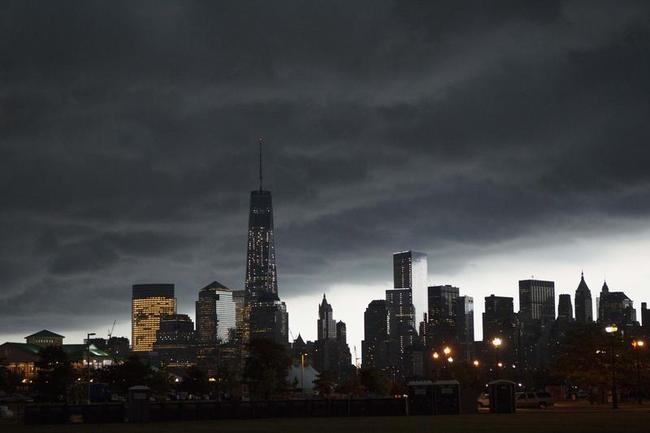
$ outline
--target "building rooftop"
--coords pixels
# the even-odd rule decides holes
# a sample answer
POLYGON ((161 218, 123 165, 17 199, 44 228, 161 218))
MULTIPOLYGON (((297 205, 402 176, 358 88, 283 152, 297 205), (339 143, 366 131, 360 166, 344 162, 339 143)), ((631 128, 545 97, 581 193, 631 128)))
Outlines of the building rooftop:
POLYGON ((62 338, 66 338, 63 336, 55 333, 45 329, 33 334, 26 337, 24 338, 39 337, 45 337, 62 338))

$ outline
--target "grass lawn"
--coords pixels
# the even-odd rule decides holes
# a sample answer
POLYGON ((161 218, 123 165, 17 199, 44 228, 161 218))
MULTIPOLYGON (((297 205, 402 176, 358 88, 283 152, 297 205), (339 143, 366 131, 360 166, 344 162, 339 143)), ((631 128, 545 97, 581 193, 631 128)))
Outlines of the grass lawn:
POLYGON ((502 432, 533 433, 539 432, 548 433, 568 432, 573 433, 593 432, 620 433, 646 433, 650 431, 650 410, 628 411, 615 412, 610 410, 591 412, 569 412, 545 411, 523 412, 511 415, 498 415, 488 414, 426 417, 422 416, 404 417, 321 418, 243 420, 180 422, 139 424, 62 425, 58 426, 31 426, 0 424, 0 430, 4 433, 23 432, 108 433, 191 433, 195 432, 232 433, 330 433, 364 432, 377 433, 391 432, 436 433, 475 432, 498 433, 502 432))

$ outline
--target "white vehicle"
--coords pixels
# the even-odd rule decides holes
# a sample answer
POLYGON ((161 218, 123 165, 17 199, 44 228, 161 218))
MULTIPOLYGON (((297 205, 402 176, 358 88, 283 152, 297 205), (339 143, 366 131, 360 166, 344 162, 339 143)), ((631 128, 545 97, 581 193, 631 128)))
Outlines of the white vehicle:
POLYGON ((490 406, 490 402, 489 395, 487 392, 482 392, 477 399, 477 403, 479 407, 488 407, 490 406))
POLYGON ((14 414, 6 405, 0 405, 0 418, 13 418, 14 414))
POLYGON ((515 400, 517 408, 545 408, 553 405, 553 401, 551 395, 547 392, 542 391, 540 392, 519 392, 515 394, 515 400))

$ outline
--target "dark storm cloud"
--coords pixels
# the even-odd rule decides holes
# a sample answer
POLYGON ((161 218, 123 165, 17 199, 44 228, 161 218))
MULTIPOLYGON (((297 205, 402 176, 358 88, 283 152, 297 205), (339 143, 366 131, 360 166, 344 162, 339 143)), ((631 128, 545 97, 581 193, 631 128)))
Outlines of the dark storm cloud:
MULTIPOLYGON (((87 295, 103 301, 99 321, 128 313, 130 284, 151 281, 175 281, 179 298, 194 300, 196 289, 215 279, 239 289, 243 283, 248 190, 256 187, 256 140, 265 136, 265 185, 274 191, 281 292, 290 295, 320 291, 328 284, 389 279, 389 253, 410 248, 431 252, 433 269, 462 268, 466 251, 543 233, 572 231, 581 220, 585 229, 598 229, 596 220, 646 218, 649 213, 650 66, 649 9, 645 2, 503 2, 368 1, 364 2, 87 2, 4 2, 0 7, 0 253, 0 328, 4 329, 20 315, 41 314, 53 326, 65 326, 69 313, 88 314, 76 300, 87 295), (46 306, 39 300, 55 293, 46 306)), ((35 321, 23 320, 21 326, 41 327, 35 321)))

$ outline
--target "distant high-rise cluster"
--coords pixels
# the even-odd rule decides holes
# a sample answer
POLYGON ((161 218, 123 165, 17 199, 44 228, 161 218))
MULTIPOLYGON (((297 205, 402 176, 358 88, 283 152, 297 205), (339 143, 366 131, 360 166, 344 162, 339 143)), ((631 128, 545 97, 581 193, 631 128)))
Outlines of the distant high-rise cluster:
MULTIPOLYGON (((483 341, 475 341, 474 298, 461 293, 460 288, 450 284, 428 285, 428 259, 425 253, 408 250, 396 252, 392 255, 393 288, 386 290, 383 299, 371 300, 364 313, 364 334, 360 357, 355 348, 353 359, 347 341, 347 328, 344 322, 335 320, 333 307, 324 294, 318 307, 316 341, 305 341, 300 334, 292 343, 291 350, 302 369, 307 364, 319 371, 332 371, 340 380, 351 371, 352 365, 380 369, 395 380, 421 377, 436 369, 436 360, 463 362, 489 358, 495 350, 499 363, 531 371, 547 367, 552 347, 572 326, 586 326, 594 321, 592 295, 582 273, 573 300, 567 292, 560 294, 556 305, 556 282, 532 278, 518 281, 518 312, 513 297, 492 295, 485 297, 482 318, 483 341)), ((279 298, 271 191, 263 189, 261 141, 260 143, 259 187, 250 194, 245 277, 242 290, 233 290, 216 281, 200 289, 196 303, 195 327, 189 316, 177 313, 173 284, 139 284, 133 286, 132 309, 132 347, 135 352, 155 352, 163 365, 174 366, 200 365, 213 375, 225 370, 240 376, 247 356, 247 344, 254 339, 266 339, 287 347, 289 333, 286 306, 279 298)), ((602 324, 616 323, 620 327, 639 326, 632 301, 622 291, 611 291, 605 282, 596 301, 596 320, 602 324)), ((640 311, 644 327, 650 327, 650 312, 644 302, 640 311)))
MULTIPOLYGON (((472 297, 461 295, 459 288, 448 284, 427 286, 427 308, 416 332, 414 327, 415 309, 413 300, 418 296, 413 282, 416 274, 413 264, 417 260, 421 270, 426 269, 426 254, 407 251, 393 254, 393 265, 395 289, 386 290, 386 298, 371 301, 364 314, 364 339, 362 343, 363 366, 385 370, 392 377, 417 377, 446 351, 450 354, 448 361, 456 360, 469 362, 473 359, 490 357, 497 348, 500 364, 533 370, 547 367, 552 347, 567 330, 576 324, 586 325, 593 321, 591 294, 582 274, 573 303, 570 294, 560 294, 556 305, 555 282, 532 278, 519 281, 519 310, 515 311, 514 298, 494 295, 486 296, 482 319, 483 341, 474 341, 474 301, 472 297)), ((621 292, 611 292, 605 284, 597 301, 598 321, 604 324, 615 323, 619 326, 636 326, 636 312, 630 299, 621 292)), ((642 318, 650 320, 650 315, 644 303, 642 307, 642 318)), ((426 287, 426 275, 420 274, 418 281, 425 281, 418 287, 426 287)))
MULTIPOLYGON (((135 352, 156 353, 162 364, 172 366, 199 364, 214 372, 229 365, 229 371, 240 371, 245 354, 245 347, 251 339, 269 339, 284 346, 288 345, 288 316, 285 304, 279 299, 276 264, 271 191, 263 190, 262 179, 262 157, 260 140, 259 188, 251 192, 247 242, 246 271, 242 290, 233 290, 216 281, 198 290, 198 298, 195 303, 196 327, 187 314, 176 314, 176 303, 173 284, 141 284, 133 286, 132 309, 132 347, 135 352)), ((328 337, 334 340, 345 339, 345 324, 332 321, 330 308, 330 320, 323 325, 328 337)))

